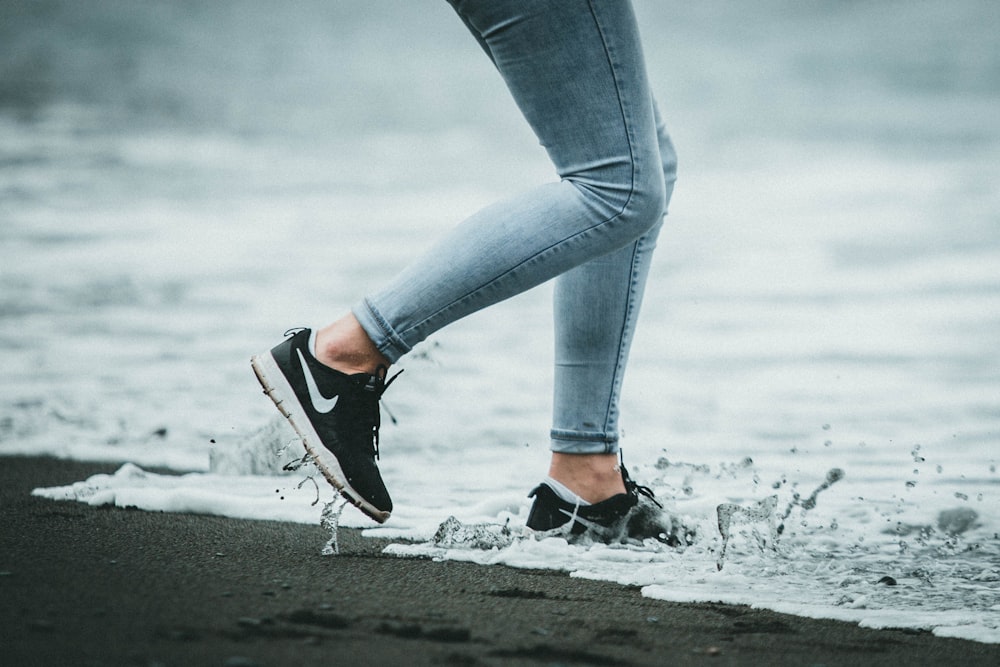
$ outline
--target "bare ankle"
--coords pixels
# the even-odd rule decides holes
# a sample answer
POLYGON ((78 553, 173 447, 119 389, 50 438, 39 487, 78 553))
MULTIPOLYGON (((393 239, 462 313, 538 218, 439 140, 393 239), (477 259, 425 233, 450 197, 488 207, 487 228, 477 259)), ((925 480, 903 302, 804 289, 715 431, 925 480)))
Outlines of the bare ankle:
POLYGON ((558 481, 585 500, 592 503, 596 503, 626 491, 619 467, 617 454, 568 454, 553 451, 549 472, 549 476, 558 481))
POLYGON ((353 315, 349 314, 329 325, 316 331, 316 349, 312 352, 321 363, 341 372, 350 374, 357 373, 375 374, 381 366, 387 368, 391 363, 382 355, 353 315))

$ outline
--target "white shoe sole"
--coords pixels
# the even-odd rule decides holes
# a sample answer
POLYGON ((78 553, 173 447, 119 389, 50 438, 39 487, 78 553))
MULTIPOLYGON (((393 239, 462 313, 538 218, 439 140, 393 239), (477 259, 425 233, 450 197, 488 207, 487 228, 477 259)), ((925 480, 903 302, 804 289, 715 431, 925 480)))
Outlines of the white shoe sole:
POLYGON ((389 517, 391 513, 379 509, 363 498, 347 483, 346 478, 336 458, 325 448, 288 382, 270 353, 265 353, 251 358, 251 365, 265 393, 273 402, 302 440, 305 449, 329 483, 339 491, 341 495, 374 520, 383 524, 389 517))

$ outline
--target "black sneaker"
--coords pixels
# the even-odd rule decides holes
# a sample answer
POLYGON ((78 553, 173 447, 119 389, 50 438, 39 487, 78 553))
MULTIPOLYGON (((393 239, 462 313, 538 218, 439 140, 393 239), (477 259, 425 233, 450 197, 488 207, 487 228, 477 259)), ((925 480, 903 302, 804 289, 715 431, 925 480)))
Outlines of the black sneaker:
POLYGON ((531 491, 528 496, 535 498, 526 522, 528 528, 542 533, 558 529, 573 538, 587 533, 592 537, 607 543, 619 542, 629 538, 640 540, 651 537, 671 546, 679 546, 692 543, 693 535, 674 520, 662 515, 662 506, 655 498, 652 490, 633 481, 629 476, 623 464, 620 468, 626 492, 591 505, 579 505, 566 501, 544 482, 531 491))
POLYGON ((329 368, 315 358, 310 348, 311 330, 302 328, 267 353, 254 356, 250 362, 264 390, 302 439, 305 448, 327 480, 347 499, 380 524, 387 520, 392 510, 392 503, 377 467, 380 422, 379 399, 392 381, 385 382, 385 368, 375 375, 363 373, 349 375, 329 368))

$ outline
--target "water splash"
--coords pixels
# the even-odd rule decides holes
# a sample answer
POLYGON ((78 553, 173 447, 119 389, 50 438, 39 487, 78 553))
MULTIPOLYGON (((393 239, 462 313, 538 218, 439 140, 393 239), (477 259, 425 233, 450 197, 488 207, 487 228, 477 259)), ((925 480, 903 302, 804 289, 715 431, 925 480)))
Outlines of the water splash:
POLYGON ((348 502, 346 499, 340 498, 325 504, 322 511, 320 525, 331 532, 331 536, 327 542, 321 550, 321 555, 337 555, 340 553, 338 536, 339 530, 339 523, 341 515, 348 502))
POLYGON ((282 470, 286 472, 295 472, 307 465, 313 463, 313 458, 310 453, 306 452, 302 456, 287 463, 282 466, 282 470))
POLYGON ((804 500, 798 492, 794 493, 792 499, 779 518, 776 511, 778 499, 777 495, 772 495, 759 502, 746 506, 729 503, 720 504, 717 508, 717 524, 723 540, 717 564, 719 571, 723 568, 726 553, 732 534, 732 524, 737 518, 753 523, 767 523, 767 537, 762 536, 755 527, 753 533, 762 551, 769 547, 776 548, 778 538, 785 531, 785 523, 795 506, 801 507, 804 512, 815 508, 819 494, 846 476, 842 468, 832 468, 827 472, 825 480, 804 500))
POLYGON ((516 538, 511 529, 509 520, 502 525, 486 523, 465 525, 454 516, 449 516, 445 521, 441 523, 432 539, 433 545, 446 548, 463 548, 489 550, 505 548, 514 542, 516 538))
POLYGON ((676 548, 682 548, 693 545, 698 534, 694 526, 677 515, 664 509, 657 504, 645 498, 640 498, 638 503, 629 513, 626 517, 625 528, 625 535, 632 540, 642 541, 646 539, 654 539, 668 546, 676 548))
POLYGON ((726 553, 731 535, 731 528, 734 520, 738 517, 752 523, 758 523, 767 522, 768 530, 768 538, 762 538, 757 530, 754 530, 754 534, 762 551, 769 546, 774 547, 777 541, 776 517, 775 513, 778 499, 775 494, 748 506, 742 506, 731 503, 720 504, 717 508, 718 527, 723 539, 722 545, 717 563, 717 570, 722 570, 726 553))
POLYGON ((318 484, 313 476, 308 476, 303 478, 295 488, 300 489, 308 482, 312 482, 314 486, 315 491, 316 495, 311 505, 314 506, 319 503, 320 497, 320 488, 318 484))
POLYGON ((781 518, 781 522, 777 527, 777 535, 783 534, 785 526, 784 522, 789 516, 793 508, 797 505, 802 507, 803 511, 807 511, 815 508, 818 494, 827 489, 835 483, 844 478, 845 474, 843 470, 839 468, 834 468, 829 470, 823 483, 813 491, 811 495, 805 500, 801 500, 801 496, 796 492, 781 518))
MULTIPOLYGON (((275 417, 252 432, 239 434, 229 437, 211 438, 209 457, 209 471, 232 475, 274 475, 282 472, 282 461, 289 449, 295 446, 301 447, 300 440, 291 433, 291 428, 283 418, 275 417)), ((167 437, 158 431, 151 432, 149 437, 167 437)))

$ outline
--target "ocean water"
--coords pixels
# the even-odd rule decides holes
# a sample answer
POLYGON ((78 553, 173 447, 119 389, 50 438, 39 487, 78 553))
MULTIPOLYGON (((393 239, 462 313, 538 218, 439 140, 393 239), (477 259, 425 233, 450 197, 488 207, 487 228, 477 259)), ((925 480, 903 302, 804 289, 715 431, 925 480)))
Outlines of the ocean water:
MULTIPOLYGON (((653 84, 681 155, 680 177, 654 267, 623 396, 625 461, 635 478, 653 487, 670 512, 698 531, 694 544, 681 552, 658 544, 582 545, 520 536, 530 489, 545 471, 550 394, 550 293, 546 285, 441 331, 401 364, 407 371, 384 397, 399 423, 383 426, 382 468, 399 509, 374 534, 417 541, 391 546, 392 553, 556 569, 641 587, 649 597, 751 604, 793 613, 1000 643, 1000 142, 1000 8, 988 1, 845 3, 666 3, 637 1, 653 84), (449 515, 465 525, 511 526, 513 538, 493 548, 431 539, 449 515), (721 503, 750 509, 774 496, 775 511, 764 521, 736 512, 724 560, 716 510, 721 503), (844 474, 807 503, 835 469, 844 474)), ((0 455, 39 454, 123 463, 120 472, 37 493, 84 502, 317 523, 331 493, 307 469, 280 471, 299 456, 297 445, 253 380, 248 357, 273 345, 288 327, 325 324, 398 270, 414 252, 482 205, 551 178, 551 169, 484 56, 444 2, 297 2, 133 3, 3 2, 0 18, 0 455)), ((340 525, 372 527, 349 508, 340 525)))

